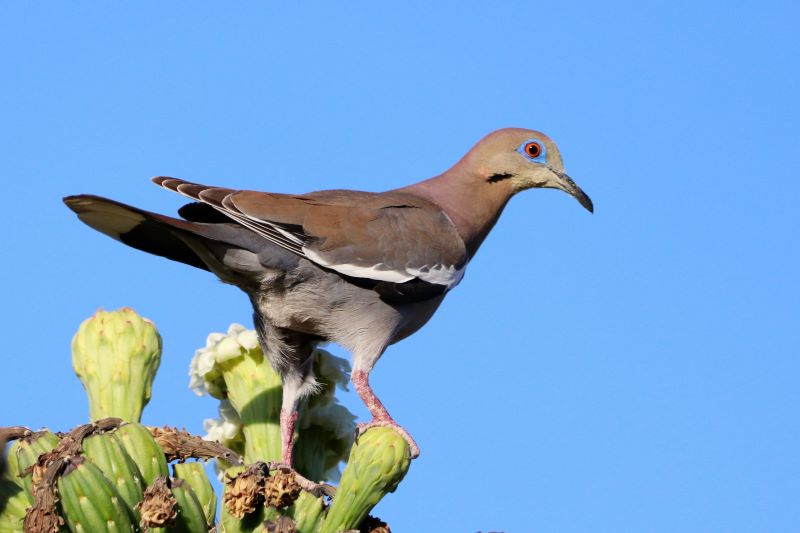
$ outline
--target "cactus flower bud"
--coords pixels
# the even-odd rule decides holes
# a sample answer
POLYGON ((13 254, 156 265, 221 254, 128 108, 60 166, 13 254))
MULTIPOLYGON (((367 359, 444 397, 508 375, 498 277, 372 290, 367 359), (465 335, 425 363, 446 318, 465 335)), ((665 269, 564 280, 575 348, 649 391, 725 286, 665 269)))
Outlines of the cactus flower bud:
POLYGON ((131 422, 139 422, 143 408, 150 400, 152 383, 160 362, 161 350, 161 338, 153 324, 127 307, 119 310, 108 312, 100 310, 82 323, 72 342, 73 366, 87 393, 89 400, 90 416, 93 421, 108 417, 116 417, 131 422))
POLYGON ((374 506, 388 493, 394 491, 407 472, 410 464, 410 452, 408 444, 404 437, 389 427, 372 427, 360 436, 353 447, 339 486, 322 528, 323 532, 332 533, 345 530, 356 529, 374 506))

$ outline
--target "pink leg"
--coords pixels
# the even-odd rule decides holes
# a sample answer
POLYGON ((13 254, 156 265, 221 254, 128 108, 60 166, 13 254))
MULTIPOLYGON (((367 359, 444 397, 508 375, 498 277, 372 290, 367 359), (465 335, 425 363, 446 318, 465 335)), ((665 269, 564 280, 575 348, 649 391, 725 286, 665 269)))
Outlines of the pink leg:
POLYGON ((408 442, 412 459, 418 457, 420 452, 417 444, 407 431, 401 426, 394 421, 382 403, 372 390, 368 380, 368 373, 362 370, 355 370, 352 374, 351 379, 358 394, 370 412, 373 418, 371 422, 358 424, 358 433, 359 435, 371 427, 390 427, 399 433, 408 442))
POLYGON ((282 463, 291 468, 292 467, 293 451, 293 440, 295 427, 298 417, 297 411, 290 411, 286 409, 281 409, 280 416, 280 420, 282 443, 282 463))

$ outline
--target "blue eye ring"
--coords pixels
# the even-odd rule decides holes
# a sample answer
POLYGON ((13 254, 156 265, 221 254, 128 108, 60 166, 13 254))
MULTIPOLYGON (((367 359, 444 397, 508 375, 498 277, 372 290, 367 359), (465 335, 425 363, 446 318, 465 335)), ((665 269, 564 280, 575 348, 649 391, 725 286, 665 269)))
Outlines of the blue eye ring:
POLYGON ((546 156, 546 151, 544 145, 540 142, 534 139, 530 139, 521 144, 517 151, 529 159, 536 162, 543 162, 546 156))

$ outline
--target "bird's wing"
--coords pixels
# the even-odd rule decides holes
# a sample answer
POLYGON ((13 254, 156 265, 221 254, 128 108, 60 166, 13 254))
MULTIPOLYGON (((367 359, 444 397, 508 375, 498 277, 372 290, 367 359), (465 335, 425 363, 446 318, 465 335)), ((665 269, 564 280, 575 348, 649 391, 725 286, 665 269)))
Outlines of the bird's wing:
POLYGON ((202 186, 171 178, 154 178, 157 184, 210 206, 273 243, 326 268, 376 289, 384 296, 411 301, 428 298, 446 292, 461 280, 468 258, 464 243, 451 220, 438 206, 406 192, 372 193, 353 191, 324 191, 302 195, 288 195, 202 186))

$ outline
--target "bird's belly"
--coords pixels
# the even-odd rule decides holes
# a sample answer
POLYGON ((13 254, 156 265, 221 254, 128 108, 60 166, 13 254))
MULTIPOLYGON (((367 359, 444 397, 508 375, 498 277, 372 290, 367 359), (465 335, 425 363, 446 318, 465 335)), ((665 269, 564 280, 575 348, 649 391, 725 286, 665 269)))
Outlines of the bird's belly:
POLYGON ((285 283, 287 279, 272 278, 255 293, 250 296, 259 314, 278 327, 311 335, 352 348, 361 343, 365 336, 385 345, 392 344, 414 333, 428 321, 443 299, 443 295, 429 300, 407 304, 396 304, 382 300, 376 292, 349 283, 336 274, 314 269, 313 274, 304 278, 301 283, 285 283))

